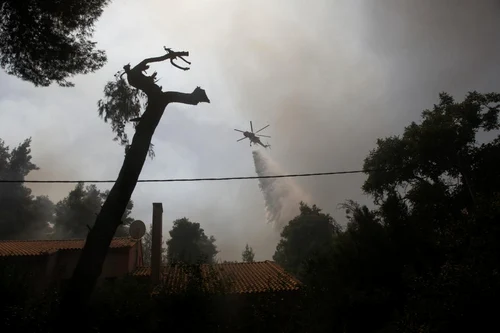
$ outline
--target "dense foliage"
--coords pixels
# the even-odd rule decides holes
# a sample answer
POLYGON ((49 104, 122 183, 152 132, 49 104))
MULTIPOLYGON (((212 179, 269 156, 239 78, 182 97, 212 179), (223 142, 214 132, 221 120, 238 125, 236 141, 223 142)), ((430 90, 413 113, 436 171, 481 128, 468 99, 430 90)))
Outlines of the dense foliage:
POLYGON ((54 82, 62 86, 74 86, 67 79, 75 75, 94 72, 102 67, 107 59, 104 51, 95 49, 96 43, 90 40, 93 34, 94 25, 101 15, 104 8, 109 4, 110 0, 77 0, 55 1, 33 0, 24 1, 10 0, 0 0, 0 66, 9 74, 30 82, 37 86, 48 86, 54 82))
POLYGON ((304 203, 300 203, 300 215, 291 220, 288 225, 284 228, 281 234, 282 239, 278 244, 273 259, 284 268, 293 273, 299 274, 306 259, 314 256, 333 243, 334 237, 341 229, 330 215, 322 213, 320 208, 315 205, 311 207, 304 203))
MULTIPOLYGON (((40 196, 36 197, 32 195, 32 191, 21 182, 14 183, 0 183, 0 239, 27 239, 31 238, 44 237, 47 231, 48 223, 52 220, 53 208, 52 202, 45 196, 40 196)), ((32 139, 27 139, 12 150, 0 139, 0 180, 23 181, 30 172, 39 168, 32 161, 30 145, 32 139)))
MULTIPOLYGON (((85 238, 89 230, 94 224, 96 216, 100 210, 103 203, 110 191, 101 191, 94 185, 90 185, 85 187, 83 183, 78 183, 74 189, 68 195, 68 196, 56 204, 54 220, 54 232, 52 237, 59 239, 72 238, 85 238)), ((131 200, 122 218, 122 225, 117 229, 116 236, 128 236, 128 226, 134 219, 130 217, 131 211, 133 207, 133 203, 131 200)))
POLYGON ((167 246, 167 260, 171 263, 177 263, 179 262, 188 264, 205 263, 213 263, 218 252, 215 244, 215 240, 214 236, 207 237, 199 223, 191 222, 186 217, 173 221, 173 228, 169 233, 171 238, 166 242, 167 246))
MULTIPOLYGON (((77 184, 67 197, 55 204, 46 196, 33 196, 31 189, 24 183, 18 182, 0 183, 0 239, 50 239, 85 238, 89 230, 93 225, 100 209, 109 192, 100 190, 94 185, 85 187, 83 183, 77 184)), ((0 139, 0 180, 23 181, 30 172, 39 169, 32 161, 31 150, 31 139, 27 139, 12 150, 0 139)), ((116 230, 116 236, 128 236, 128 226, 133 220, 130 215, 134 203, 130 201, 122 219, 122 225, 116 230)))
POLYGON ((500 174, 494 163, 500 152, 498 113, 500 95, 472 92, 461 102, 456 102, 449 94, 441 93, 439 103, 422 113, 423 122, 406 127, 402 135, 378 140, 376 147, 365 160, 365 168, 371 170, 363 187, 366 193, 372 195, 376 204, 375 211, 351 201, 341 205, 346 209, 348 221, 346 228, 334 235, 331 243, 320 241, 325 245, 313 255, 305 254, 321 237, 310 239, 308 235, 321 234, 324 240, 324 224, 309 222, 314 231, 307 231, 303 213, 285 228, 275 256, 291 271, 299 275, 308 287, 309 302, 308 307, 316 325, 314 331, 371 332, 448 332, 461 330, 476 331, 498 328, 491 305, 500 293, 500 284, 498 279, 500 247, 497 240, 500 236, 499 220, 500 174), (283 256, 285 245, 293 240, 296 254, 283 256), (494 138, 489 142, 482 139, 488 131, 494 138), (289 232, 300 226, 304 231, 289 232))

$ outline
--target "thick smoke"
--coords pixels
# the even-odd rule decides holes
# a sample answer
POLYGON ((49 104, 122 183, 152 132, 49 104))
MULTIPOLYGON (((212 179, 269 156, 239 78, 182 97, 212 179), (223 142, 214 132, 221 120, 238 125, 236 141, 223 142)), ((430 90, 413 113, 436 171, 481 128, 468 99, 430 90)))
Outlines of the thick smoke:
MULTIPOLYGON (((302 201, 308 201, 308 197, 291 178, 261 178, 259 181, 259 187, 263 193, 266 207, 266 216, 268 223, 272 223, 276 231, 281 231, 285 225, 299 213, 299 203, 302 201)), ((265 176, 283 174, 283 172, 275 162, 266 154, 258 150, 254 150, 253 155, 256 173, 260 176, 265 176)))
MULTIPOLYGON (((439 1, 364 0, 360 1, 319 1, 312 4, 298 1, 236 2, 231 27, 220 46, 230 57, 219 57, 224 60, 225 80, 231 82, 231 96, 237 109, 248 119, 261 119, 272 124, 273 156, 291 172, 316 172, 360 169, 364 159, 375 146, 377 138, 398 134, 412 121, 419 121, 421 110, 431 107, 437 100, 439 91, 447 91, 460 100, 469 89, 484 92, 498 90, 500 67, 497 60, 500 55, 500 22, 498 16, 500 5, 499 1, 439 1)), ((357 175, 308 178, 299 181, 306 191, 314 195, 315 203, 345 223, 344 214, 334 208, 348 197, 369 204, 372 198, 364 196, 360 188, 367 176, 357 175)))
MULTIPOLYGON (((147 0, 139 2, 115 2, 106 9, 96 29, 96 41, 108 52, 109 64, 99 72, 75 78, 77 86, 69 90, 53 87, 40 89, 0 72, 2 90, 0 128, 1 137, 11 145, 33 136, 33 161, 42 168, 28 177, 32 179, 115 179, 123 160, 123 149, 113 142, 110 127, 97 117, 96 103, 107 80, 126 63, 135 63, 162 50, 158 40, 167 40, 168 46, 191 51, 193 70, 185 72, 173 70, 166 64, 156 64, 163 88, 190 92, 194 85, 201 85, 213 100, 213 104, 196 107, 170 106, 153 138, 158 151, 155 159, 147 161, 141 178, 198 177, 248 174, 249 156, 238 144, 231 144, 234 125, 250 120, 271 124, 273 158, 292 173, 359 169, 378 138, 398 134, 412 121, 418 121, 422 110, 436 103, 439 91, 448 91, 459 99, 469 90, 497 91, 500 80, 500 19, 500 2, 496 0, 414 1, 389 0, 331 1, 198 1, 166 2, 147 0), (175 148, 167 152, 160 147, 175 143, 175 148), (182 149, 190 153, 176 155, 182 149)), ((261 208, 261 195, 253 182, 223 182, 215 184, 201 183, 140 184, 134 193, 134 217, 150 221, 151 202, 165 202, 165 221, 186 215, 203 224, 207 233, 215 235, 224 259, 236 260, 247 242, 253 247, 259 260, 271 258, 275 244, 261 208)), ((315 197, 312 202, 344 222, 344 213, 334 208, 348 197, 366 203, 373 201, 359 189, 367 176, 361 174, 295 179, 304 190, 315 197)), ((54 202, 66 196, 75 184, 37 184, 33 194, 49 194, 54 202)))

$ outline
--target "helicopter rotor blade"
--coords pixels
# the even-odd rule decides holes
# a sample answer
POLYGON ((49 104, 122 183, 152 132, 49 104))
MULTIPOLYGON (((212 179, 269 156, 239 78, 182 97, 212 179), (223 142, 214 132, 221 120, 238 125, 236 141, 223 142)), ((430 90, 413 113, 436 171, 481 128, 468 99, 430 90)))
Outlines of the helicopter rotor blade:
POLYGON ((244 131, 236 129, 233 130, 243 133, 244 133, 244 131))
POLYGON ((247 138, 248 137, 244 137, 240 139, 235 142, 238 142, 247 138))
POLYGON ((259 133, 261 131, 270 126, 271 125, 268 125, 255 132, 255 134, 259 133))
POLYGON ((250 121, 251 132, 253 133, 253 128, 252 121, 250 121))
POLYGON ((271 138, 271 136, 263 135, 257 135, 255 136, 262 137, 271 138))

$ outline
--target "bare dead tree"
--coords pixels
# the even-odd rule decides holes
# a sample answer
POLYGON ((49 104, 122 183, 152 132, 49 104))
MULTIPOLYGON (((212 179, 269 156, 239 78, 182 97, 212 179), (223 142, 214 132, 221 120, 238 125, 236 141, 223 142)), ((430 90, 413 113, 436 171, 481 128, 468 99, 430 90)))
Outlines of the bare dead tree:
POLYGON ((165 48, 166 54, 162 56, 145 59, 133 68, 128 65, 124 66, 125 73, 129 84, 144 93, 147 98, 147 107, 138 121, 132 141, 126 152, 123 164, 117 179, 112 188, 97 217, 93 228, 89 231, 84 248, 60 304, 59 331, 65 331, 69 328, 62 323, 73 322, 72 329, 79 325, 74 325, 75 321, 81 323, 85 322, 84 315, 88 302, 102 271, 102 267, 111 242, 136 185, 148 153, 153 135, 168 104, 175 103, 194 105, 203 102, 210 103, 205 91, 198 86, 192 93, 170 92, 165 92, 155 83, 156 72, 150 76, 146 76, 143 72, 149 68, 149 64, 169 60, 174 66, 183 70, 190 69, 176 65, 173 61, 178 58, 188 63, 182 56, 188 56, 189 52, 175 52, 165 48))

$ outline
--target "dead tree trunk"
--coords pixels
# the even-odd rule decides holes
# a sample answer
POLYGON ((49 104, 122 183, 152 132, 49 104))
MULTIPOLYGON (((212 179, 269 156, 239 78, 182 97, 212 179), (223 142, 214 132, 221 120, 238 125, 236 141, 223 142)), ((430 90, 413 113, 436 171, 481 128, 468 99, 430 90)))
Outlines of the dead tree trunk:
MULTIPOLYGON (((85 245, 71 279, 61 301, 59 323, 72 323, 72 330, 86 322, 84 313, 90 297, 102 270, 103 264, 111 242, 136 185, 149 150, 152 137, 167 105, 171 103, 178 103, 196 105, 201 102, 210 103, 205 91, 198 87, 191 93, 169 92, 162 92, 160 87, 155 84, 154 79, 155 74, 146 77, 142 72, 148 68, 148 63, 174 59, 179 56, 187 56, 188 52, 168 52, 164 56, 146 59, 132 69, 128 66, 124 66, 129 84, 143 91, 147 96, 148 103, 145 111, 140 119, 117 179, 99 213, 94 226, 87 236, 85 245)), ((63 324, 58 331, 65 331, 69 328, 63 324)))

